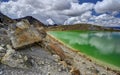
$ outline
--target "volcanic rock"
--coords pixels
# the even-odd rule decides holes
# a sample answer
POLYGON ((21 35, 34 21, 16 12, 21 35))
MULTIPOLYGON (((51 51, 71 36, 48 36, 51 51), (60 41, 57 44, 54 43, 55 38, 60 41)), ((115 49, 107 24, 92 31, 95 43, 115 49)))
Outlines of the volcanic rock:
POLYGON ((42 41, 46 36, 46 32, 45 32, 43 27, 41 26, 39 26, 35 27, 35 25, 31 25, 28 20, 24 19, 22 21, 15 23, 17 24, 13 24, 9 27, 8 34, 9 36, 11 41, 14 48, 19 48, 30 44, 34 44, 33 43, 42 41))
POLYGON ((6 52, 6 51, 1 45, 0 48, 0 62, 2 58, 5 54, 6 52))
POLYGON ((7 65, 11 67, 22 68, 28 68, 29 65, 27 64, 28 62, 28 57, 20 54, 20 53, 17 52, 13 49, 12 49, 10 45, 7 45, 7 52, 6 53, 1 60, 1 63, 7 65))
POLYGON ((0 31, 0 44, 9 44, 10 42, 10 40, 7 34, 7 30, 3 28, 1 28, 0 31))
POLYGON ((16 21, 12 19, 0 12, 0 23, 7 24, 14 23, 16 21))

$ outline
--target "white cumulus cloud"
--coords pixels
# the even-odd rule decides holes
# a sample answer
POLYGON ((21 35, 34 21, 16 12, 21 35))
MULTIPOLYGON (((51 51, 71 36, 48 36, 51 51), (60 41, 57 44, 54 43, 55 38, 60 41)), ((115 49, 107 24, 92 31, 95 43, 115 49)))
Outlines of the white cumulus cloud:
POLYGON ((83 23, 86 23, 90 20, 88 19, 92 17, 92 12, 91 11, 87 11, 78 16, 69 18, 63 23, 68 25, 71 24, 83 23))
POLYGON ((104 0, 102 1, 98 1, 95 6, 95 11, 98 13, 113 12, 118 11, 120 12, 120 0, 104 0))
POLYGON ((12 18, 18 18, 26 16, 32 16, 36 18, 46 24, 48 19, 51 18, 54 20, 55 20, 56 23, 61 24, 63 23, 66 18, 68 18, 67 16, 60 13, 61 11, 66 10, 71 8, 71 3, 78 3, 78 0, 58 0, 60 1, 56 0, 11 0, 7 2, 2 2, 0 6, 0 11, 4 13, 6 15, 12 18))
POLYGON ((71 8, 67 10, 65 10, 62 12, 66 15, 71 16, 78 16, 82 14, 82 13, 86 13, 85 12, 93 9, 94 5, 93 3, 85 3, 81 4, 77 3, 72 3, 71 6, 71 8))
POLYGON ((11 0, 8 2, 2 2, 0 6, 0 10, 6 15, 12 18, 18 18, 28 16, 32 16, 36 18, 46 24, 49 23, 48 21, 51 17, 52 21, 53 19, 55 23, 59 24, 63 24, 67 19, 73 17, 71 16, 76 16, 80 15, 85 12, 89 10, 92 10, 94 5, 95 4, 90 3, 86 3, 80 4, 79 5, 78 0, 58 0, 60 1, 56 0, 34 0, 36 1, 32 0, 11 0))
POLYGON ((117 18, 111 15, 106 14, 102 14, 98 16, 93 16, 89 19, 91 20, 89 23, 100 25, 105 26, 120 26, 120 18, 117 18))

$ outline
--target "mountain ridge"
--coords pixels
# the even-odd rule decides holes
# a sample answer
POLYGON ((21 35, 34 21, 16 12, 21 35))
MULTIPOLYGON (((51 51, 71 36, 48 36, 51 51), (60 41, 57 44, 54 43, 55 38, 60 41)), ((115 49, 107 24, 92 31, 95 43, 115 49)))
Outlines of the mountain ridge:
POLYGON ((47 30, 100 30, 104 31, 102 30, 106 31, 104 30, 111 31, 120 31, 120 29, 113 27, 107 27, 95 25, 90 24, 86 24, 82 23, 70 25, 56 25, 58 24, 50 25, 46 25, 40 21, 35 18, 31 16, 21 17, 23 18, 12 19, 0 12, 0 22, 4 24, 12 24, 23 20, 26 19, 30 22, 30 24, 38 26, 42 26, 43 27, 47 30))

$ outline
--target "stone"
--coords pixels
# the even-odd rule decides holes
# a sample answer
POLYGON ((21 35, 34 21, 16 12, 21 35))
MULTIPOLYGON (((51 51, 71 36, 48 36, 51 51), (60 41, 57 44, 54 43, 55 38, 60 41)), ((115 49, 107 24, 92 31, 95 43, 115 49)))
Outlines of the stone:
POLYGON ((62 70, 62 68, 59 68, 58 71, 61 72, 62 70))
POLYGON ((3 75, 3 71, 4 70, 0 69, 0 75, 3 75))
POLYGON ((48 72, 47 75, 50 75, 50 72, 48 72))
POLYGON ((55 61, 58 62, 61 60, 60 56, 56 55, 53 55, 55 61))
POLYGON ((0 48, 0 62, 2 58, 5 54, 6 52, 6 51, 1 45, 0 48))
POLYGON ((89 70, 93 73, 98 74, 99 72, 99 70, 94 67, 90 67, 89 70))
MULTIPOLYGON (((41 60, 36 62, 38 63, 36 64, 40 65, 44 65, 45 63, 45 61, 41 60)), ((34 60, 33 62, 35 62, 34 60)))
POLYGON ((1 47, 4 47, 6 45, 2 44, 1 43, 1 47))
POLYGON ((43 61, 41 61, 41 64, 44 65, 46 63, 43 61))
POLYGON ((71 73, 71 75, 81 75, 80 71, 77 69, 73 67, 70 71, 71 73))
POLYGON ((86 64, 87 63, 83 61, 82 64, 86 64))
POLYGON ((46 36, 46 32, 45 32, 43 27, 35 27, 35 26, 30 24, 28 20, 24 19, 26 20, 23 20, 19 22, 15 23, 17 24, 11 24, 13 25, 9 26, 8 35, 9 36, 12 43, 13 47, 17 49, 18 48, 31 44, 33 44, 33 43, 42 41, 46 36))
POLYGON ((22 68, 23 68, 27 69, 29 65, 28 64, 30 63, 26 62, 29 60, 28 59, 26 56, 22 55, 19 55, 21 54, 17 52, 13 49, 12 48, 10 45, 7 45, 7 52, 6 53, 1 60, 1 63, 7 65, 11 67, 22 68))
POLYGON ((19 58, 22 58, 21 54, 20 56, 19 54, 19 58))
POLYGON ((29 20, 23 20, 22 22, 18 22, 16 25, 16 27, 21 28, 19 29, 24 29, 29 28, 29 24, 30 25, 28 21, 29 20))
POLYGON ((24 60, 27 61, 28 59, 28 57, 26 56, 24 56, 24 60))
POLYGON ((0 47, 0 51, 4 49, 1 45, 0 47))

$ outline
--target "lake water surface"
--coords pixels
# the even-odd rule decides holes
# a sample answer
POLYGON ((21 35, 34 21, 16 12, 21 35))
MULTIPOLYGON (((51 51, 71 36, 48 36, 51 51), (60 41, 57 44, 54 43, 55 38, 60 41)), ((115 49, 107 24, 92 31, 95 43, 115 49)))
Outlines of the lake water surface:
POLYGON ((106 32, 90 31, 50 31, 52 32, 48 32, 57 38, 62 41, 66 44, 70 46, 75 49, 76 49, 85 54, 97 59, 106 63, 108 63, 120 68, 120 32, 106 32))

